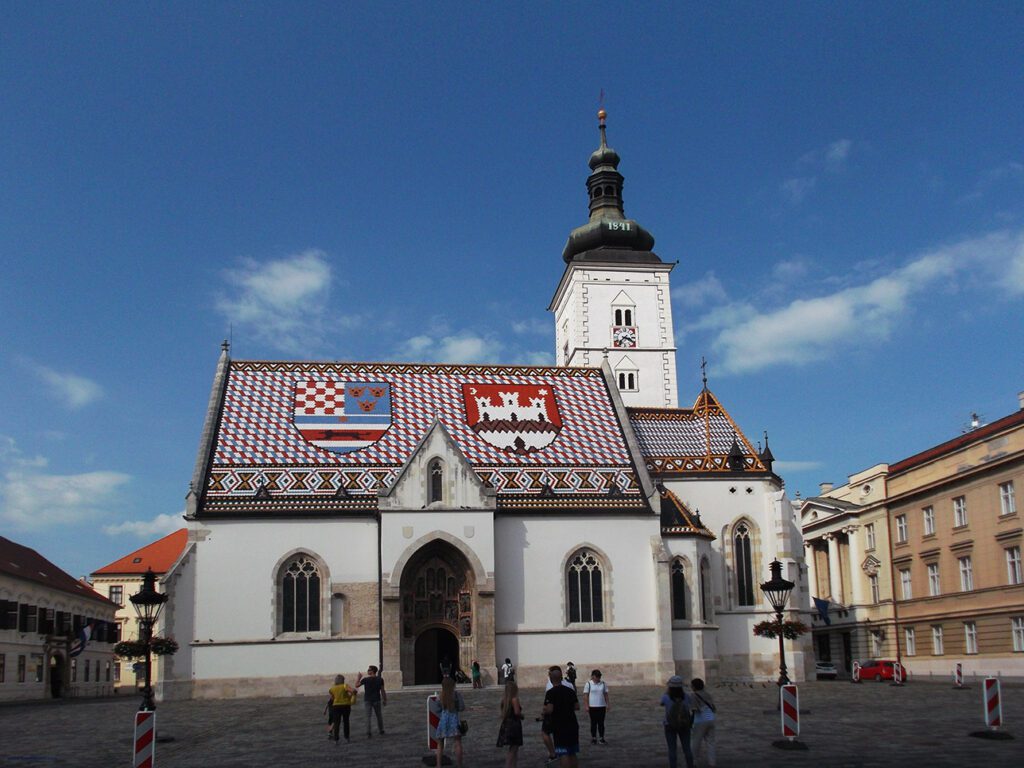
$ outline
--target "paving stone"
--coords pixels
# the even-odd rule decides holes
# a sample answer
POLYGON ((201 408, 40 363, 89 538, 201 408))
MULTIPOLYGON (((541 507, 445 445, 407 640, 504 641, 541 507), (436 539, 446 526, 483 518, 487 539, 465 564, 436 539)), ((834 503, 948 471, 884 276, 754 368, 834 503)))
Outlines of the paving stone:
MULTIPOLYGON (((1024 766, 1024 685, 1003 684, 1005 730, 1017 737, 1011 741, 985 741, 967 735, 982 728, 981 688, 957 692, 948 684, 917 682, 898 688, 885 684, 820 681, 800 685, 802 740, 809 746, 806 752, 782 751, 771 746, 780 736, 778 716, 769 713, 778 695, 774 685, 711 686, 718 706, 717 737, 719 766, 826 766, 868 768, 887 766, 1024 766)), ((391 693, 385 712, 386 735, 367 739, 361 702, 352 714, 353 742, 328 742, 323 711, 327 696, 245 700, 168 702, 159 705, 156 765, 160 768, 224 768, 268 766, 417 766, 426 752, 425 689, 391 693)), ((139 700, 131 696, 96 700, 69 700, 0 706, 0 765, 4 768, 79 768, 131 766, 133 716, 139 700)), ((590 745, 587 719, 581 711, 581 766, 667 766, 658 688, 618 686, 611 680, 611 705, 607 720, 607 746, 590 745)), ((496 748, 500 689, 463 690, 470 729, 464 741, 466 768, 498 768, 504 765, 504 751, 496 748)), ((523 691, 525 744, 520 753, 519 766, 539 768, 545 755, 536 721, 544 694, 533 689, 523 691)))

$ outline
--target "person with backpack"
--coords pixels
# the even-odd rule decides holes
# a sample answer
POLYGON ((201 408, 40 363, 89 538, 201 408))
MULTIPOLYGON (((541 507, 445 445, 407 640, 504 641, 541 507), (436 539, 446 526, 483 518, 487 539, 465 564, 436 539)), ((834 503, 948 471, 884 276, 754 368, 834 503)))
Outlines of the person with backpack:
POLYGON ((515 681, 515 668, 510 659, 511 658, 506 658, 504 663, 500 669, 500 676, 499 681, 503 684, 511 681, 515 681))
POLYGON ((577 671, 573 662, 569 661, 567 664, 565 678, 575 690, 576 687, 577 671))
POLYGON ((699 756, 702 742, 705 746, 705 751, 708 767, 713 768, 716 764, 715 737, 715 718, 716 708, 711 694, 706 691, 704 680, 695 677, 691 682, 695 707, 693 722, 691 744, 691 748, 695 761, 699 756))
POLYGON ((693 703, 691 697, 685 693, 682 677, 674 675, 668 679, 666 691, 662 696, 660 702, 664 710, 663 722, 668 750, 669 768, 677 768, 677 739, 681 743, 687 768, 694 768, 691 746, 691 734, 693 703))

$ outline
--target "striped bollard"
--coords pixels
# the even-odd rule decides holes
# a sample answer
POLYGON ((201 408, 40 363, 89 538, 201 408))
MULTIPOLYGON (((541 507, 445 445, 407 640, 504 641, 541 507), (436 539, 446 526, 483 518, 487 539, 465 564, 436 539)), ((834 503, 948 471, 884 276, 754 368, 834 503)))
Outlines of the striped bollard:
POLYGON ((780 701, 781 723, 783 739, 774 741, 773 746, 784 749, 808 749, 805 744, 796 740, 800 732, 799 715, 799 705, 798 688, 795 684, 780 685, 780 701))
POLYGON ((963 684, 962 663, 959 662, 955 665, 953 678, 954 682, 954 688, 959 689, 963 689, 963 684))
POLYGON ((998 678, 992 677, 986 677, 984 683, 984 693, 985 723, 993 731, 997 730, 1002 724, 1002 712, 1000 690, 1000 682, 998 678))
POLYGON ((438 746, 436 739, 436 734, 439 723, 440 712, 439 697, 435 694, 427 697, 427 739, 428 749, 432 751, 436 750, 438 746))
POLYGON ((892 685, 897 686, 901 686, 903 682, 903 667, 901 663, 897 662, 893 664, 893 681, 892 685))
POLYGON ((1014 738, 1011 734, 998 729, 1003 725, 1000 684, 1000 680, 995 677, 985 677, 983 687, 983 708, 984 718, 987 730, 970 732, 970 736, 980 738, 995 740, 1010 740, 1014 738))
POLYGON ((852 667, 851 682, 856 683, 861 683, 861 667, 858 661, 854 661, 852 667))
POLYGON ((133 768, 153 768, 154 763, 155 731, 155 723, 156 715, 155 711, 138 711, 135 715, 135 721, 133 763, 133 768))

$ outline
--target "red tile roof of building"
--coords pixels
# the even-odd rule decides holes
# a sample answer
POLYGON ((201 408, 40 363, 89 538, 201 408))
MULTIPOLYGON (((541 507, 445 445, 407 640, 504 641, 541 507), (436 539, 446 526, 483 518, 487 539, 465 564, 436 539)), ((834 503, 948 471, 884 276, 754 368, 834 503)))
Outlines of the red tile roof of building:
POLYGON ((109 600, 95 591, 88 585, 70 575, 34 550, 0 536, 0 572, 10 576, 39 584, 66 593, 111 604, 109 600))
POLYGON ((906 471, 966 447, 976 442, 986 439, 1007 429, 1024 424, 1024 408, 1010 415, 978 428, 893 464, 889 468, 890 476, 906 471))
POLYGON ((112 574, 144 574, 149 567, 157 574, 166 573, 181 554, 187 544, 187 529, 182 528, 103 567, 93 572, 93 576, 112 574))

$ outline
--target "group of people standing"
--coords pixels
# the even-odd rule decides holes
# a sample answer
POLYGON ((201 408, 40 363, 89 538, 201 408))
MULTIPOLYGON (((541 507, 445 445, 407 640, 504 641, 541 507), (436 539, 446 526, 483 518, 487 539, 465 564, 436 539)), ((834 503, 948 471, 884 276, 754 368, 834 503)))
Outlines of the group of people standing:
MULTIPOLYGON (((715 766, 715 703, 701 678, 691 680, 691 691, 687 693, 682 677, 674 675, 668 679, 666 689, 660 700, 670 768, 677 768, 680 743, 687 768, 694 768, 695 757, 703 749, 709 767, 715 766)), ((577 673, 574 663, 568 662, 564 678, 561 666, 550 666, 540 718, 542 739, 548 754, 548 765, 558 764, 562 768, 577 768, 580 749, 579 725, 576 713, 581 709, 576 687, 577 673)), ((330 724, 327 737, 338 743, 341 726, 347 743, 350 739, 350 715, 360 688, 364 689, 367 737, 371 738, 374 715, 379 734, 385 734, 381 708, 387 700, 383 679, 372 664, 365 675, 358 674, 355 688, 348 686, 343 675, 337 675, 329 693, 330 724)), ((469 727, 462 715, 466 708, 463 696, 456 688, 456 679, 449 673, 443 677, 436 711, 438 715, 436 765, 441 766, 446 745, 451 743, 457 768, 461 768, 463 759, 462 737, 469 727)), ((507 659, 501 670, 505 683, 500 708, 501 719, 496 746, 507 748, 505 768, 515 768, 523 741, 523 709, 512 663, 507 659)), ((605 720, 610 707, 609 689, 599 669, 594 669, 583 688, 583 708, 589 719, 592 744, 605 744, 605 720)), ((481 687, 477 664, 473 662, 473 688, 481 687)))

